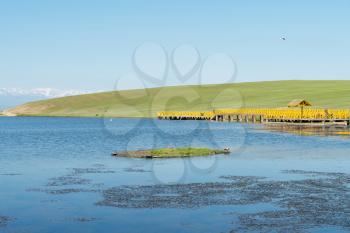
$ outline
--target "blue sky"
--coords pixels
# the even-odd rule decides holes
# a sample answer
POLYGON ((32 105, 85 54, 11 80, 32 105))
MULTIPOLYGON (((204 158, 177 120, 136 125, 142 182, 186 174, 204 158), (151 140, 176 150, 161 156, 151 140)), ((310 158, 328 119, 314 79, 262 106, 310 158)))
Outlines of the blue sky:
MULTIPOLYGON (((50 87, 62 89, 105 90, 113 89, 115 81, 122 75, 133 71, 131 57, 136 47, 145 42, 153 42, 161 44, 169 53, 179 45, 190 44, 197 48, 203 58, 216 53, 226 53, 231 55, 237 63, 238 71, 236 82, 293 79, 350 79, 350 1, 345 0, 323 1, 308 0, 282 1, 235 0, 219 1, 168 1, 152 0, 148 1, 76 0, 29 0, 1 0, 0 8, 0 87, 18 87, 25 88, 50 87), (281 36, 285 36, 287 41, 280 40, 281 36)), ((138 87, 130 80, 128 88, 138 87)), ((158 64, 158 61, 150 59, 151 63, 158 64)))

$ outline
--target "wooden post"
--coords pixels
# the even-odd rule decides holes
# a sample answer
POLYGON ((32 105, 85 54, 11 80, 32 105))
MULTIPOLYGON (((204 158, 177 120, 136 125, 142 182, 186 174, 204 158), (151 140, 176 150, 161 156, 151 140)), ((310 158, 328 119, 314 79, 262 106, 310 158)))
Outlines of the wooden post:
POLYGON ((301 109, 301 119, 303 119, 304 106, 302 104, 301 109))

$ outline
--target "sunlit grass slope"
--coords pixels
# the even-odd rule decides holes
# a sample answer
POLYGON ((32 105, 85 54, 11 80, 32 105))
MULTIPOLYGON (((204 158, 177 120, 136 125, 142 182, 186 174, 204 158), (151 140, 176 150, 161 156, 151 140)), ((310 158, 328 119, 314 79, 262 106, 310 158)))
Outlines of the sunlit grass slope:
POLYGON ((158 111, 171 111, 169 110, 184 111, 211 110, 216 108, 259 107, 285 107, 290 100, 297 99, 306 99, 312 103, 314 107, 337 108, 350 109, 350 81, 271 81, 269 82, 256 82, 215 85, 193 86, 181 86, 134 90, 109 92, 75 96, 45 100, 25 104, 8 110, 9 114, 23 115, 28 116, 53 116, 110 117, 154 117, 158 111))

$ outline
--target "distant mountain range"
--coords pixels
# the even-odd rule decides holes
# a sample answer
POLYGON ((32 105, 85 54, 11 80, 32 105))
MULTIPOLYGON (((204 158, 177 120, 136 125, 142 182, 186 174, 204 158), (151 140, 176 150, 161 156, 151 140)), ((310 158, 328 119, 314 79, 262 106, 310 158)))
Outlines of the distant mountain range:
POLYGON ((28 102, 40 100, 45 99, 62 97, 69 96, 85 94, 92 93, 88 91, 72 90, 62 90, 51 88, 35 88, 31 89, 17 88, 0 88, 0 110, 19 105, 28 102))

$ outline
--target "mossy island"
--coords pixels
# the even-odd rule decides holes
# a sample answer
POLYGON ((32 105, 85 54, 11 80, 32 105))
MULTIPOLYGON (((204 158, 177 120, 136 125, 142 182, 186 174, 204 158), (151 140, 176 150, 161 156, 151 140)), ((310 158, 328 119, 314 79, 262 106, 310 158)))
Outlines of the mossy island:
POLYGON ((229 154, 230 152, 229 148, 221 149, 199 148, 185 147, 183 148, 166 148, 152 149, 144 150, 126 151, 122 151, 114 152, 113 151, 112 156, 118 157, 141 158, 179 158, 190 157, 209 156, 221 154, 229 154))

